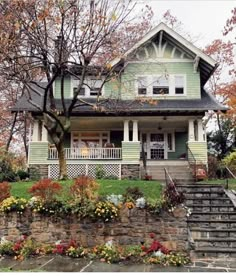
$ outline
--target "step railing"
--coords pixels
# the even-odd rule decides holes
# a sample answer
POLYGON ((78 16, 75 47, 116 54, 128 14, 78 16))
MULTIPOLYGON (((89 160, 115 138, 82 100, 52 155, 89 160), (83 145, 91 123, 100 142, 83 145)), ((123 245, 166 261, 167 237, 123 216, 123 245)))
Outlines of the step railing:
POLYGON ((191 150, 187 144, 188 162, 191 169, 192 167, 193 173, 194 182, 198 181, 197 180, 197 162, 192 151, 191 150))
MULTIPOLYGON (((64 149, 65 153, 65 158, 68 159, 74 159, 72 160, 81 159, 121 159, 122 155, 122 149, 120 148, 66 148, 64 149)), ((48 155, 48 159, 58 159, 58 153, 56 148, 50 148, 49 151, 48 155)))
POLYGON ((236 177, 230 169, 226 166, 225 168, 226 178, 226 182, 225 189, 227 189, 228 191, 229 185, 229 179, 236 179, 236 177))
POLYGON ((174 181, 170 175, 166 168, 164 168, 165 176, 166 187, 170 185, 171 185, 174 190, 175 191, 178 196, 179 194, 179 193, 177 189, 174 181))

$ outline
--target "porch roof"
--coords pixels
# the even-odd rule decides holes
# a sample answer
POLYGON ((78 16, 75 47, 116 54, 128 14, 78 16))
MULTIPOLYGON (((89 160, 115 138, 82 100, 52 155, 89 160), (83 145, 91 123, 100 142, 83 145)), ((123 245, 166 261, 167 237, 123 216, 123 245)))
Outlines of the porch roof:
MULTIPOLYGON (((203 89, 202 88, 201 95, 201 99, 157 99, 157 102, 151 103, 147 101, 143 102, 139 100, 125 100, 109 99, 100 98, 97 104, 97 109, 90 105, 84 105, 78 100, 78 104, 82 105, 77 107, 73 109, 73 115, 94 115, 99 116, 99 114, 103 115, 116 114, 120 115, 121 114, 125 115, 132 114, 152 114, 169 113, 198 112, 204 112, 210 110, 219 111, 226 111, 228 108, 217 102, 217 100, 203 89)), ((16 112, 27 111, 35 113, 41 113, 42 101, 42 90, 40 91, 37 87, 38 93, 30 91, 22 96, 11 110, 12 112, 16 112)), ((93 104, 96 104, 96 98, 83 98, 83 101, 93 104)), ((56 105, 58 110, 62 110, 62 105, 60 99, 56 99, 56 105)), ((71 99, 66 99, 65 101, 67 106, 69 106, 71 99)))

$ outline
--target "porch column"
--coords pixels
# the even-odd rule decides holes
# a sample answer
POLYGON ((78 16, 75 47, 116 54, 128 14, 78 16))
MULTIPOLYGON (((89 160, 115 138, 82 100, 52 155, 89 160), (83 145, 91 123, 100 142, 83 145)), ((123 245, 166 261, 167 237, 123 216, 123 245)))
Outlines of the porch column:
POLYGON ((134 142, 138 142, 138 121, 137 120, 133 120, 133 134, 132 141, 134 142))
POLYGON ((39 124, 38 120, 34 120, 33 124, 33 128, 32 141, 38 141, 39 139, 39 124))
POLYGON ((44 123, 42 126, 42 141, 48 141, 48 135, 47 130, 44 126, 44 123))
POLYGON ((203 128, 202 119, 198 119, 197 121, 198 131, 198 141, 203 142, 204 140, 204 135, 203 128))
POLYGON ((129 120, 125 120, 124 123, 124 138, 123 136, 124 142, 128 142, 129 140, 129 120))
POLYGON ((189 122, 188 129, 188 141, 195 141, 194 134, 194 121, 193 119, 189 119, 188 124, 189 122))

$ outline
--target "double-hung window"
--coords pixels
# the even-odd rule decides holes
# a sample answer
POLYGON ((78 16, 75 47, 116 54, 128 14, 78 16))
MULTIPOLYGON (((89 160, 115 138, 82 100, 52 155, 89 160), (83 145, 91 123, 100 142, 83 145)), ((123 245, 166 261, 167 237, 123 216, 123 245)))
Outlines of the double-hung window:
POLYGON ((184 82, 184 76, 175 76, 175 93, 176 95, 180 95, 184 94, 184 85, 185 87, 184 82))
POLYGON ((161 77, 154 78, 154 80, 152 88, 153 95, 158 95, 169 94, 169 78, 165 76, 159 76, 161 77))
POLYGON ((138 81, 138 95, 147 95, 147 85, 148 87, 147 82, 147 77, 139 77, 137 81, 138 81))

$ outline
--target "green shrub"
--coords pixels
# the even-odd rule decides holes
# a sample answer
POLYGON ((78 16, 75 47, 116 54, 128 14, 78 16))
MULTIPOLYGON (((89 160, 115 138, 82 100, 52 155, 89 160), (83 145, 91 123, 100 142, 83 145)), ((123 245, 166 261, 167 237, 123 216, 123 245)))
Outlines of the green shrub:
POLYGON ((101 165, 97 165, 96 168, 96 172, 95 173, 96 179, 103 179, 104 178, 106 174, 104 170, 103 170, 101 165))
POLYGON ((232 152, 223 159, 222 162, 225 166, 229 167, 230 170, 235 174, 236 174, 236 151, 234 151, 232 152))
POLYGON ((13 248, 13 242, 7 241, 5 241, 1 243, 0 246, 0 255, 4 256, 2 255, 13 256, 15 254, 13 248))
POLYGON ((17 173, 18 177, 19 175, 20 180, 26 180, 24 179, 29 178, 29 173, 25 171, 21 170, 18 170, 17 173))

